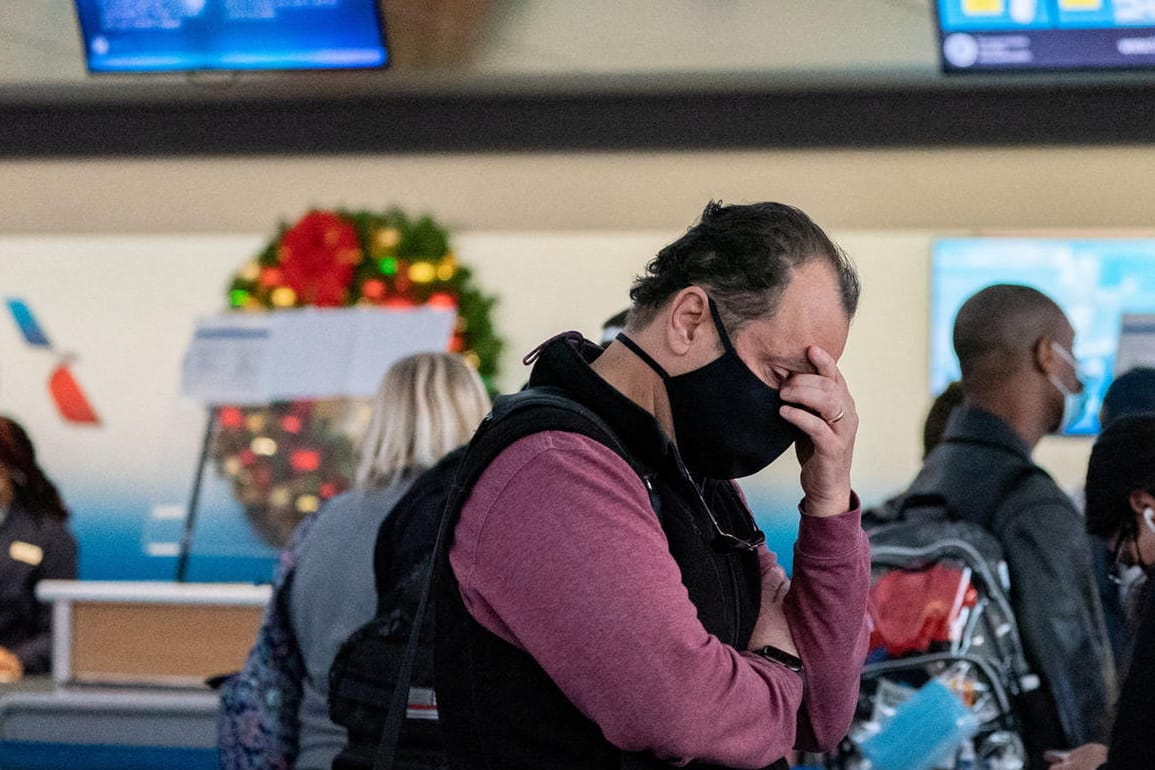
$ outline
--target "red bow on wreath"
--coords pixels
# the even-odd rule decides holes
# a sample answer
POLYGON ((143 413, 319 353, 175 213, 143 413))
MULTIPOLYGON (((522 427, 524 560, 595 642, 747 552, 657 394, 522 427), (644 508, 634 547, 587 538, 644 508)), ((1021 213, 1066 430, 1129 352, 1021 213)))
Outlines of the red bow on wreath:
POLYGON ((350 283, 355 267, 362 259, 357 230, 345 219, 329 212, 315 211, 309 213, 283 235, 279 248, 281 272, 285 284, 294 290, 306 305, 323 306, 341 306, 346 304, 346 289, 350 283))

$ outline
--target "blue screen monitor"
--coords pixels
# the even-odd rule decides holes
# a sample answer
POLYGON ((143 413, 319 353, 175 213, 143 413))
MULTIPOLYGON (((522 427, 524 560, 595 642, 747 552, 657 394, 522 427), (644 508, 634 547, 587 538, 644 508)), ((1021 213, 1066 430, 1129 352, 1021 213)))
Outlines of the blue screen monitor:
POLYGON ((1087 394, 1083 411, 1066 432, 1070 435, 1091 435, 1099 432, 1098 415, 1104 393, 1112 381, 1123 315, 1155 313, 1155 239, 979 238, 956 238, 936 241, 932 259, 930 391, 935 395, 961 375, 952 342, 953 321, 964 300, 980 289, 993 283, 1012 283, 1030 285, 1052 298, 1063 309, 1075 330, 1075 353, 1087 394))
POLYGON ((936 0, 941 62, 946 73, 1014 71, 1143 69, 1155 67, 1155 5, 1148 0, 936 0))
POLYGON ((378 0, 76 0, 87 65, 91 73, 121 73, 273 70, 331 70, 377 68, 386 66, 388 58, 378 0))

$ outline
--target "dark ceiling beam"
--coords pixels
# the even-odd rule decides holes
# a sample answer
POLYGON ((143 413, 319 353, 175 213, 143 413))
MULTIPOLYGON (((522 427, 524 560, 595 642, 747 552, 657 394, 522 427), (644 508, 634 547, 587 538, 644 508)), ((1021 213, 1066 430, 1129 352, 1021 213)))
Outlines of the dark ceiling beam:
POLYGON ((349 89, 340 94, 279 88, 194 92, 187 88, 120 91, 120 97, 74 90, 55 94, 50 90, 0 93, 0 157, 275 155, 279 154, 681 150, 1129 144, 1155 144, 1155 88, 1142 79, 1046 81, 893 80, 782 85, 738 78, 731 81, 617 84, 594 88, 589 81, 535 81, 536 87, 349 89))

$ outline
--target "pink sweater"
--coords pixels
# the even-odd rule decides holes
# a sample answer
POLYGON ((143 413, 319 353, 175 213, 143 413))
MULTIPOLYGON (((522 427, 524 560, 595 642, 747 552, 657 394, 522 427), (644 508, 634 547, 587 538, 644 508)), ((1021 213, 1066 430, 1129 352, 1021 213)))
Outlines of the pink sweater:
MULTIPOLYGON (((545 432, 526 437, 509 447, 482 475, 463 510, 449 557, 469 613, 489 631, 532 655, 577 708, 600 726, 608 741, 624 750, 648 752, 678 765, 697 759, 735 767, 762 767, 787 754, 792 747, 814 750, 835 745, 848 728, 856 701, 860 668, 866 652, 866 600, 869 578, 869 549, 857 509, 829 519, 802 515, 786 612, 805 671, 805 680, 784 667, 722 643, 702 627, 640 478, 619 456, 596 441, 571 433, 545 432)), ((777 564, 774 553, 762 548, 763 568, 777 564)))

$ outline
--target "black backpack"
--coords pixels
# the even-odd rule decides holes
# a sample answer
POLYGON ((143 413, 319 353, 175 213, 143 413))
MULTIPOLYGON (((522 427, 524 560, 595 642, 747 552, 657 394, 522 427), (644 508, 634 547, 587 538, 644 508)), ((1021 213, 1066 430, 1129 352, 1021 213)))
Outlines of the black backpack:
MULTIPOLYGON (((973 741, 976 756, 995 767, 1022 767, 1028 756, 1018 712, 1025 697, 1039 687, 1039 679, 1030 670, 1009 598, 1010 582, 1002 548, 995 536, 979 525, 962 519, 939 494, 906 494, 893 499, 864 515, 863 525, 870 539, 872 584, 869 606, 872 624, 871 648, 862 672, 858 707, 846 740, 824 758, 827 768, 854 768, 863 766, 859 746, 877 730, 880 718, 893 710, 902 699, 934 678, 945 681, 974 712, 980 725, 973 741)), ((1015 472, 1004 482, 995 500, 1001 501, 1036 468, 1015 472)))
POLYGON ((376 541, 374 566, 378 596, 377 615, 348 637, 340 649, 330 670, 329 710, 332 721, 348 730, 348 743, 334 760, 333 770, 363 770, 392 767, 414 770, 437 770, 447 767, 433 693, 433 614, 427 606, 431 583, 431 562, 438 543, 447 536, 442 527, 445 510, 462 505, 475 481, 501 451, 520 438, 549 429, 583 434, 608 446, 641 472, 607 425, 593 412, 554 388, 537 387, 498 399, 468 446, 457 449, 417 479, 380 526, 376 541), (393 704, 407 703, 404 722, 394 712, 393 704), (409 691, 405 702, 395 690, 402 681, 409 691))
MULTIPOLYGON (((372 767, 393 695, 396 673, 400 670, 429 569, 440 520, 465 450, 459 447, 415 480, 409 490, 395 505, 378 530, 374 554, 374 566, 377 601, 376 615, 347 638, 333 661, 329 677, 329 719, 347 729, 347 744, 334 761, 334 769, 372 767)), ((437 715, 433 692, 432 616, 427 613, 422 623, 412 677, 404 745, 405 767, 444 767, 444 756, 437 728, 437 715)))

